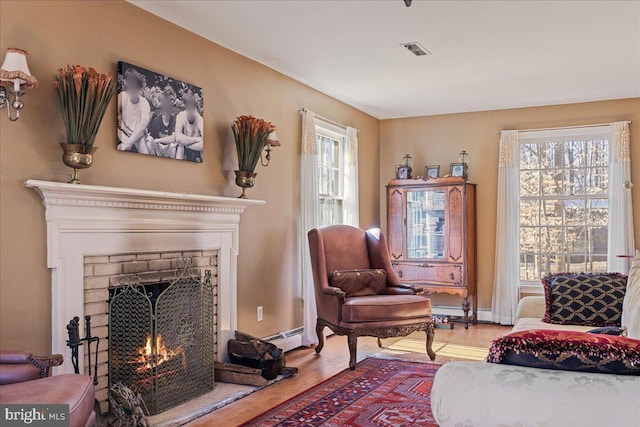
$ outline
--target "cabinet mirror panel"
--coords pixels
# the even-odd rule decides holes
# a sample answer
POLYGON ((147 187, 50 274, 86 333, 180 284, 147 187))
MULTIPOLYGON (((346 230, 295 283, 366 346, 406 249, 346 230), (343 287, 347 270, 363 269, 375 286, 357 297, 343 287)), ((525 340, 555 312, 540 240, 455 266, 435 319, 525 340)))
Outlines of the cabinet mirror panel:
POLYGON ((445 259, 445 190, 432 190, 430 191, 407 191, 406 231, 407 253, 407 259, 445 259))

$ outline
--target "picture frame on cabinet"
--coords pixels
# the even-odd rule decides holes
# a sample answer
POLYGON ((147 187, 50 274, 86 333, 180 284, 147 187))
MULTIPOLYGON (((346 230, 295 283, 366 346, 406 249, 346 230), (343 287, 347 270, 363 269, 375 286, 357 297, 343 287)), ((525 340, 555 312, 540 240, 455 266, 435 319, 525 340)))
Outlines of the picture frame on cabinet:
POLYGON ((401 180, 407 180, 412 178, 412 170, 410 167, 402 165, 398 165, 396 169, 396 179, 401 180))
POLYGON ((424 177, 426 180, 431 179, 436 179, 439 177, 440 165, 427 165, 429 166, 425 166, 424 177))
POLYGON ((464 163, 451 163, 450 166, 450 176, 453 177, 462 177, 466 179, 467 175, 467 165, 464 163))

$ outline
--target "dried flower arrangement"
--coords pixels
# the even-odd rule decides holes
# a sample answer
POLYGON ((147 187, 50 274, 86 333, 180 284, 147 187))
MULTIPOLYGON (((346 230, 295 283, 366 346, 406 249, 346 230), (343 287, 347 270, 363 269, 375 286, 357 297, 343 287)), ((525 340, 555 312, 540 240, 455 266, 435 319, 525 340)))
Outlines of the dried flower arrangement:
POLYGON ((246 172, 253 172, 255 169, 264 149, 267 145, 271 147, 279 146, 280 142, 274 139, 269 139, 270 134, 274 132, 276 128, 272 123, 250 116, 243 115, 236 118, 232 126, 238 156, 239 170, 246 172))
POLYGON ((66 131, 68 144, 77 144, 92 147, 95 140, 98 129, 111 99, 117 90, 117 82, 110 73, 104 74, 98 73, 95 69, 78 66, 68 66, 63 69, 59 69, 56 75, 54 84, 58 97, 59 106, 62 113, 66 131))

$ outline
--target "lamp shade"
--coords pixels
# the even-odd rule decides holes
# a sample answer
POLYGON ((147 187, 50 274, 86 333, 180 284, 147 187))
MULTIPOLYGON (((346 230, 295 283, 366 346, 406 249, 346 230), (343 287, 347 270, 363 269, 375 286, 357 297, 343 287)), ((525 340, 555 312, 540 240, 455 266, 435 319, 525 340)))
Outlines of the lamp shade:
POLYGON ((0 86, 15 87, 15 82, 17 82, 20 86, 25 85, 26 88, 34 88, 38 86, 37 79, 33 76, 31 74, 27 64, 27 52, 23 50, 14 48, 7 48, 6 51, 4 61, 0 70, 0 86))
POLYGON ((270 133, 268 137, 267 144, 273 147, 280 146, 281 144, 278 139, 275 131, 274 131, 270 133))

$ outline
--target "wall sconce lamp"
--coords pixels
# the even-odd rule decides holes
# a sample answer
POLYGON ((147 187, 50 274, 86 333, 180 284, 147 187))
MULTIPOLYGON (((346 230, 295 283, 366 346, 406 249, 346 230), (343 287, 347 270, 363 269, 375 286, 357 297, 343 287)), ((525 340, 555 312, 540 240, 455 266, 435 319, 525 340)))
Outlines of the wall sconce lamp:
POLYGON ((19 112, 25 106, 21 99, 25 92, 22 90, 28 88, 34 88, 38 86, 36 78, 32 76, 29 70, 26 57, 29 54, 24 50, 13 48, 7 48, 6 51, 4 61, 0 70, 0 109, 7 107, 7 115, 10 121, 17 121, 19 118, 19 112), (12 117, 11 112, 12 107, 15 112, 15 117, 12 117), (9 99, 13 96, 13 102, 9 99))
POLYGON ((266 147, 265 149, 266 153, 265 159, 262 158, 262 153, 261 156, 261 163, 264 167, 268 166, 271 158, 271 155, 272 147, 276 147, 281 145, 281 144, 277 138, 276 132, 275 131, 270 133, 267 140, 266 147), (264 160, 265 160, 266 158, 266 164, 264 160))

